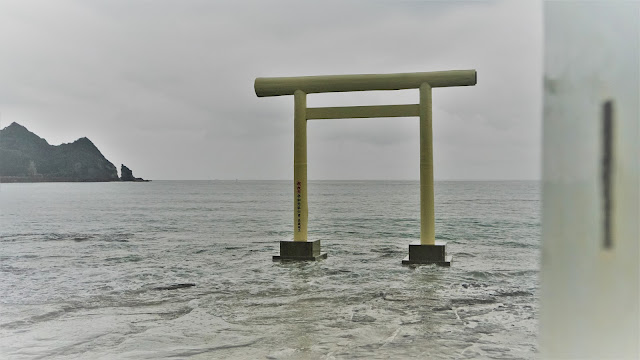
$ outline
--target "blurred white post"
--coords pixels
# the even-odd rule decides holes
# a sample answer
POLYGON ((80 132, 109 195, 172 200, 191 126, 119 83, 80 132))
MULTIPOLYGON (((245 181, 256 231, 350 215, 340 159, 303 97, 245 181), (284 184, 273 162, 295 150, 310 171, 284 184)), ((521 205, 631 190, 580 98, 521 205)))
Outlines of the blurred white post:
POLYGON ((640 3, 607 1, 573 2, 551 2, 544 3, 545 64, 544 83, 542 246, 540 345, 541 359, 640 359, 640 231, 639 222, 640 110, 640 3))

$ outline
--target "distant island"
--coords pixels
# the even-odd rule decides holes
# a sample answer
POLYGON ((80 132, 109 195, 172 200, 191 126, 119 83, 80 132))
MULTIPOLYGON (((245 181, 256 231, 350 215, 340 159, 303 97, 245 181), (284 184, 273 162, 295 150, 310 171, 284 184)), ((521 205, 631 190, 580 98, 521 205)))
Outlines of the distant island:
POLYGON ((50 144, 18 123, 13 123, 0 131, 0 182, 4 183, 15 182, 97 182, 120 181, 149 181, 134 177, 131 170, 124 165, 120 165, 122 177, 119 177, 115 166, 103 156, 96 146, 88 138, 83 137, 71 143, 67 143, 55 146, 50 144))

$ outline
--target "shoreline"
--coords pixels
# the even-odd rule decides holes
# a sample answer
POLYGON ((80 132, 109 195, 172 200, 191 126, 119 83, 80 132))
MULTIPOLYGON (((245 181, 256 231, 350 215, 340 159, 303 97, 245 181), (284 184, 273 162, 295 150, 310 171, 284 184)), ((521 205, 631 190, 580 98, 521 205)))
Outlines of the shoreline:
POLYGON ((22 177, 0 176, 0 183, 44 183, 67 182, 150 182, 151 180, 142 179, 130 180, 112 179, 114 180, 102 179, 79 179, 67 177, 44 177, 40 178, 26 177, 22 177))

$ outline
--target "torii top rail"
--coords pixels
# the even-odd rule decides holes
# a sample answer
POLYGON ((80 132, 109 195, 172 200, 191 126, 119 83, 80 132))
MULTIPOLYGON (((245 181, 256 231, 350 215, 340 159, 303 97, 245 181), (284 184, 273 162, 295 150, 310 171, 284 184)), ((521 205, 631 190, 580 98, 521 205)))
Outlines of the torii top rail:
POLYGON ((294 241, 307 241, 308 206, 307 201, 307 130, 306 121, 312 119, 324 119, 420 116, 420 166, 421 244, 435 244, 435 226, 433 180, 432 116, 431 91, 432 87, 471 86, 476 84, 477 79, 476 70, 453 70, 449 71, 410 73, 318 76, 262 78, 255 79, 254 87, 257 97, 294 95, 294 241), (306 95, 312 93, 414 89, 420 89, 420 104, 400 105, 366 106, 306 108, 306 95))

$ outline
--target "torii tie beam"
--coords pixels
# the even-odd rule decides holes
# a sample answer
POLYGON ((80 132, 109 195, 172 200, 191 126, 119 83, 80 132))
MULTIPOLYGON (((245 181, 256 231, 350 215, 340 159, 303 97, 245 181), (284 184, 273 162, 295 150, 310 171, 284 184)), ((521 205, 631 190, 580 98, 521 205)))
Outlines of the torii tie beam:
POLYGON ((405 117, 420 116, 420 216, 421 222, 420 241, 409 245, 409 257, 403 259, 403 264, 429 264, 450 265, 451 257, 446 255, 446 243, 435 240, 434 190, 433 169, 432 120, 432 87, 473 86, 477 81, 476 70, 453 70, 448 71, 409 73, 289 77, 257 78, 254 85, 256 95, 260 97, 294 95, 294 241, 280 241, 280 256, 274 256, 274 260, 315 260, 326 257, 326 253, 320 253, 320 240, 308 241, 307 232, 308 213, 307 192, 307 120, 325 119, 388 117, 405 117), (400 105, 306 108, 306 94, 314 93, 389 90, 400 90, 402 89, 420 89, 420 104, 400 105))

